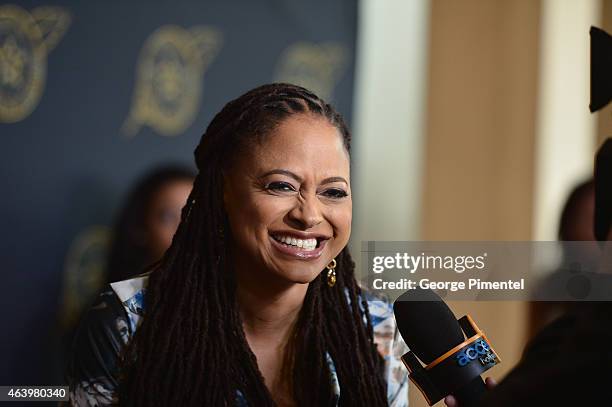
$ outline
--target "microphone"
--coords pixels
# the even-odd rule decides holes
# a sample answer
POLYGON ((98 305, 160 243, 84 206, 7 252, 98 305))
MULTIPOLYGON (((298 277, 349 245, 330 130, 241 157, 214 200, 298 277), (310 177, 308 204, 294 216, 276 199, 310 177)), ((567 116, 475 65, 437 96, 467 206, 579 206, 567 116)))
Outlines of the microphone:
POLYGON ((596 27, 592 26, 590 30, 591 46, 591 62, 590 75, 591 79, 590 88, 590 101, 589 108, 592 113, 601 109, 607 105, 612 98, 612 84, 609 73, 612 66, 612 37, 605 31, 596 27))
POLYGON ((475 406, 486 391, 485 385, 480 375, 501 361, 484 334, 476 325, 469 315, 457 320, 452 312, 439 296, 431 290, 415 289, 404 293, 393 304, 395 318, 400 333, 410 350, 401 358, 409 372, 409 377, 425 397, 430 406, 450 394, 454 396, 462 407, 475 406))

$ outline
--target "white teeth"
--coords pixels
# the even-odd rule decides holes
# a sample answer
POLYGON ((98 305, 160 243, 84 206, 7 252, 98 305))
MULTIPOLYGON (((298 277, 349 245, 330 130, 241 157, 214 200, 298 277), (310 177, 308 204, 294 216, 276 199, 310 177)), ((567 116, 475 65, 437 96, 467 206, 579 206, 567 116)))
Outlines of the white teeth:
POLYGON ((310 239, 299 239, 288 236, 275 236, 275 239, 283 243, 301 248, 310 251, 315 249, 317 244, 317 239, 314 238, 310 239))

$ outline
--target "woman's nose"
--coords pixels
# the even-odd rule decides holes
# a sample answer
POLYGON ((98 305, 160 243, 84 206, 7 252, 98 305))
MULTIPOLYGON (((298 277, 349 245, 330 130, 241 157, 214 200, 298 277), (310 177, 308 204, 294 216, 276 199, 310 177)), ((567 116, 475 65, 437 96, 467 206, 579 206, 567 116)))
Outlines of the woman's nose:
POLYGON ((321 204, 316 197, 307 197, 301 196, 297 201, 293 209, 289 212, 288 216, 290 220, 298 224, 300 229, 309 229, 314 227, 323 221, 323 217, 321 204))

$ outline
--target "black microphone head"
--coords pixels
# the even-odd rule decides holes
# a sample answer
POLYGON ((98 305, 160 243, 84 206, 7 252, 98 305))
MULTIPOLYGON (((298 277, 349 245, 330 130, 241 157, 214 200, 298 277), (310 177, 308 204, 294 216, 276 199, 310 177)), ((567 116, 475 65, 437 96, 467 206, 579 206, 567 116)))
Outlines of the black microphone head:
POLYGON ((595 184, 595 231, 595 235, 598 241, 606 241, 612 222, 612 138, 608 138, 599 150, 596 156, 594 180, 595 184))
POLYGON ((396 322, 402 337, 410 349, 423 363, 428 364, 454 347, 464 341, 464 335, 458 322, 451 310, 436 293, 428 289, 414 289, 406 292, 399 297, 393 305, 396 322))
POLYGON ((596 27, 591 27, 590 31, 591 41, 591 83, 590 87, 591 95, 589 107, 590 111, 594 112, 606 106, 612 98, 612 82, 609 73, 612 68, 612 37, 603 30, 596 27))

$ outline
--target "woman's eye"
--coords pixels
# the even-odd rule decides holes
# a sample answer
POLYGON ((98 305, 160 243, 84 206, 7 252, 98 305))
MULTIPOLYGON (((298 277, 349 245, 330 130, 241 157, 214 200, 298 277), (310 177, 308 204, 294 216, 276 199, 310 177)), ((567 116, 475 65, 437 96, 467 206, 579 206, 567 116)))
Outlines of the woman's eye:
POLYGON ((265 187, 269 190, 280 192, 291 192, 295 191, 295 190, 291 184, 284 182, 273 182, 269 184, 265 187))
POLYGON ((345 197, 349 195, 344 190, 337 188, 332 188, 324 191, 323 194, 324 195, 331 198, 337 199, 345 197))

